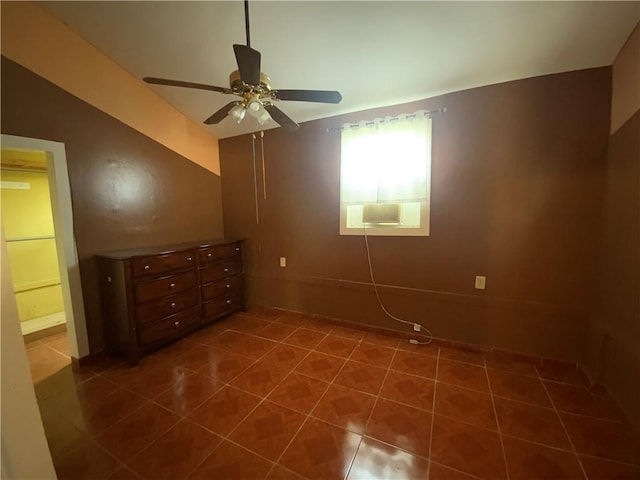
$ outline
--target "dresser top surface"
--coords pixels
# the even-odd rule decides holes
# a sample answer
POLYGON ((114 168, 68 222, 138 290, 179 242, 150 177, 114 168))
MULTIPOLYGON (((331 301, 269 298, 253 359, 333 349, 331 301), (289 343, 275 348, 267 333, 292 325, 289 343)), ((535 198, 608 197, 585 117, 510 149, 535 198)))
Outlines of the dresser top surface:
POLYGON ((106 252, 97 255, 95 256, 115 260, 123 260, 128 258, 153 255, 166 254, 192 249, 242 242, 242 239, 215 239, 211 240, 197 241, 177 244, 146 247, 123 250, 106 252))

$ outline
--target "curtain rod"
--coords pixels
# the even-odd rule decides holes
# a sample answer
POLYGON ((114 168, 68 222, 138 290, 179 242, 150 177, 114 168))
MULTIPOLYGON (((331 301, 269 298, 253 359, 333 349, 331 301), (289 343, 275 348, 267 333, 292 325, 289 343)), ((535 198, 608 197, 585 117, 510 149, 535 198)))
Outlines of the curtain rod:
MULTIPOLYGON (((414 118, 421 114, 424 115, 430 115, 440 113, 444 113, 448 110, 446 107, 442 107, 434 110, 424 111, 420 111, 410 114, 402 115, 402 117, 407 118, 414 118)), ((377 123, 386 123, 396 121, 400 119, 400 116, 393 116, 391 117, 385 117, 384 119, 380 119, 378 122, 374 121, 364 121, 364 126, 369 126, 373 125, 377 123)), ((359 128, 361 127, 360 123, 349 124, 339 127, 329 128, 325 131, 330 132, 342 131, 346 129, 359 128)))

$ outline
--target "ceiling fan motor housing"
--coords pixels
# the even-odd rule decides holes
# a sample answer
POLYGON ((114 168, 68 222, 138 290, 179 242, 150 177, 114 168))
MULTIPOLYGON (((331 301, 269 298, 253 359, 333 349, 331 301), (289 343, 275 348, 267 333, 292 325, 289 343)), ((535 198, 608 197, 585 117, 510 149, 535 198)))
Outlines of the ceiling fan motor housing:
MULTIPOLYGON (((239 70, 235 70, 230 74, 229 79, 230 86, 232 90, 237 91, 244 93, 247 89, 247 85, 241 79, 240 75, 239 70)), ((260 75, 260 84, 257 86, 248 86, 253 88, 257 94, 261 89, 265 93, 271 91, 271 80, 265 73, 261 72, 260 75)))

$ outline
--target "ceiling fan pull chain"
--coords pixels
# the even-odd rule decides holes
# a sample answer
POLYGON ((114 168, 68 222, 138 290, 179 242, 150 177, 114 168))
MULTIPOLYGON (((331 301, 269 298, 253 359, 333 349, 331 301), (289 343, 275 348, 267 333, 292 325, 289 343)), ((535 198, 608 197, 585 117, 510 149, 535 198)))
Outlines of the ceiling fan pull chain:
POLYGON ((256 216, 256 224, 259 224, 258 196, 257 182, 256 165, 256 136, 254 132, 252 135, 252 155, 253 165, 254 187, 255 206, 256 216))
POLYGON ((249 4, 248 0, 244 1, 245 18, 246 40, 247 44, 246 42, 247 47, 251 47, 250 38, 249 14, 249 4))
POLYGON ((266 169, 265 165, 264 144, 264 131, 260 131, 261 143, 261 151, 262 169, 263 191, 264 200, 268 199, 267 198, 266 183, 266 169))

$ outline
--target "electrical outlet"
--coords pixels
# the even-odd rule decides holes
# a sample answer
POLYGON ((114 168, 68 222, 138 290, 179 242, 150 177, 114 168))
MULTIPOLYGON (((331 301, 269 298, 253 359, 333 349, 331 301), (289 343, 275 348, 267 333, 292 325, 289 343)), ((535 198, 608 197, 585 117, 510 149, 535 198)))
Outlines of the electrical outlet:
POLYGON ((420 325, 416 323, 413 326, 414 331, 419 332, 421 331, 421 325, 420 325))
POLYGON ((476 276, 475 279, 475 289, 477 289, 484 290, 486 286, 486 277, 484 276, 476 276))
POLYGON ((280 267, 286 267, 286 257, 280 257, 280 267))

